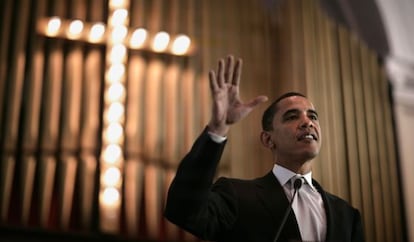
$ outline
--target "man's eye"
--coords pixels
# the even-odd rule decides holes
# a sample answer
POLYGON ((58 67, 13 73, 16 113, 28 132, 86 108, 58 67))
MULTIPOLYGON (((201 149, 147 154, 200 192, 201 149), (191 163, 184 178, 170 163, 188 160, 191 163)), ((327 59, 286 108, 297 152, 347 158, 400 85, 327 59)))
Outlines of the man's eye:
POLYGON ((318 120, 318 116, 316 115, 310 115, 310 119, 314 120, 318 120))
POLYGON ((288 116, 287 115, 286 120, 294 120, 298 117, 295 115, 290 115, 292 116, 288 116))

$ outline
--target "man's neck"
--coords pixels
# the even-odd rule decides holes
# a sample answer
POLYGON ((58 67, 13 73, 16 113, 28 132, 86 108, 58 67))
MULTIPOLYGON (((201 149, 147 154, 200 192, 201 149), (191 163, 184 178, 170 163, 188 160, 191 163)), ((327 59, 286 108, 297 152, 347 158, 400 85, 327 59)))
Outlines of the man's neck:
POLYGON ((275 163, 286 168, 293 172, 297 174, 302 174, 302 175, 306 174, 310 172, 312 167, 312 160, 309 160, 304 162, 286 161, 276 161, 275 163))

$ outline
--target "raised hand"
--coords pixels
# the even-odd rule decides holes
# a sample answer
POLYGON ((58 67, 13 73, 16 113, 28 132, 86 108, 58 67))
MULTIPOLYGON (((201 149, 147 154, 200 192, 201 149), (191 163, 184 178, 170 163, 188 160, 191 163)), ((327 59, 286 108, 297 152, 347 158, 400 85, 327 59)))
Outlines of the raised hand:
POLYGON ((245 117, 258 105, 268 100, 267 96, 258 96, 246 103, 243 103, 239 94, 239 86, 241 77, 242 65, 242 59, 235 61, 233 56, 229 55, 226 59, 219 59, 217 73, 212 70, 209 73, 210 87, 213 99, 212 112, 212 116, 208 125, 209 131, 225 137, 229 129, 229 126, 239 121, 245 117))

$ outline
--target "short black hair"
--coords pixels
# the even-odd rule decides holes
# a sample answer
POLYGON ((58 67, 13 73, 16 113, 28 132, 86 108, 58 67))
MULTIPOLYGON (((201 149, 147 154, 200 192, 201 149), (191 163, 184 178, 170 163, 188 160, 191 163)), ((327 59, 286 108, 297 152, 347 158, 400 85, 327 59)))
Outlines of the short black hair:
POLYGON ((277 106, 278 103, 282 100, 289 97, 296 96, 306 97, 306 96, 298 92, 287 92, 278 97, 275 101, 272 102, 264 112, 262 118, 262 129, 265 131, 269 131, 273 129, 272 125, 274 116, 277 111, 278 111, 277 106))

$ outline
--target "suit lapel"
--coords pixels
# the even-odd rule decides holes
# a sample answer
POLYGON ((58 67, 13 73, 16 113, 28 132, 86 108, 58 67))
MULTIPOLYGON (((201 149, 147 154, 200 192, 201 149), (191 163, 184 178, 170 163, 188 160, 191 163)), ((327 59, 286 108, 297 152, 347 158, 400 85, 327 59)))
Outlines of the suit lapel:
POLYGON ((330 241, 333 240, 332 234, 333 236, 335 233, 334 228, 335 230, 335 227, 333 223, 334 219, 334 211, 328 198, 326 193, 318 182, 313 179, 313 184, 321 195, 324 205, 326 216, 327 229, 326 234, 326 241, 330 241))
MULTIPOLYGON (((273 218, 272 224, 274 225, 274 233, 275 235, 278 229, 281 224, 283 217, 289 205, 289 202, 284 192, 283 188, 272 172, 270 172, 266 175, 256 180, 257 191, 257 195, 259 200, 268 211, 269 211, 273 218)), ((300 240, 301 239, 298 225, 292 209, 289 215, 283 230, 282 231, 281 238, 300 240)))

